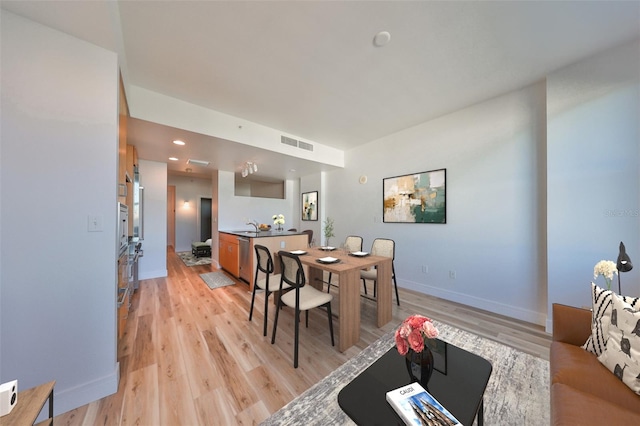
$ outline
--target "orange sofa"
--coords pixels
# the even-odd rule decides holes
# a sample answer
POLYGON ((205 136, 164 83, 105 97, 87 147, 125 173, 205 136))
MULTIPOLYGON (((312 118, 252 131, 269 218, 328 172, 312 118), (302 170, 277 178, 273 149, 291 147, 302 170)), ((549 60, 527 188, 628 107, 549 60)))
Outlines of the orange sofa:
POLYGON ((553 338, 550 354, 550 371, 551 425, 640 425, 640 396, 635 393, 604 366, 595 355, 581 348, 591 333, 591 311, 559 304, 553 304, 553 338))

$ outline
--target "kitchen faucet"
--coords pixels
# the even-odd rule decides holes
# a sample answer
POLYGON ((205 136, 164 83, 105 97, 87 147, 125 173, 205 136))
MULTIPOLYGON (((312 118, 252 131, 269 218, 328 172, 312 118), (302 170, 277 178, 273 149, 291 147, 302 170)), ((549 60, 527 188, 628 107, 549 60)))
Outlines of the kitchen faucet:
POLYGON ((253 220, 255 221, 253 221, 248 222, 245 224, 254 226, 256 234, 257 233, 259 232, 258 227, 257 221, 253 220))

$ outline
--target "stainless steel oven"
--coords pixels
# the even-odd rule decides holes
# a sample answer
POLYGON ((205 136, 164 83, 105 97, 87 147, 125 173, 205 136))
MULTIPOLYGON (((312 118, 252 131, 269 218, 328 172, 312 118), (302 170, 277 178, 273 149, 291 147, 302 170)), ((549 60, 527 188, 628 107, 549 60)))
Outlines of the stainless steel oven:
POLYGON ((129 241, 129 227, 128 206, 122 203, 118 203, 118 237, 119 251, 120 251, 128 247, 129 241))

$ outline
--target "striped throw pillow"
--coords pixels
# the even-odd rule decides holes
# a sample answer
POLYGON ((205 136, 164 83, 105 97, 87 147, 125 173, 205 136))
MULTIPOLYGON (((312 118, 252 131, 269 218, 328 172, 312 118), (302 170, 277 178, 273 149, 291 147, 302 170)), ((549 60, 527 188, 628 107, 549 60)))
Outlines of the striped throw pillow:
MULTIPOLYGON (((611 290, 606 290, 601 288, 595 284, 591 282, 592 304, 592 333, 582 348, 599 356, 605 351, 609 333, 608 331, 611 320, 612 304, 612 295, 615 293, 611 290)), ((627 296, 621 296, 622 300, 636 309, 640 308, 640 298, 635 298, 627 296)))

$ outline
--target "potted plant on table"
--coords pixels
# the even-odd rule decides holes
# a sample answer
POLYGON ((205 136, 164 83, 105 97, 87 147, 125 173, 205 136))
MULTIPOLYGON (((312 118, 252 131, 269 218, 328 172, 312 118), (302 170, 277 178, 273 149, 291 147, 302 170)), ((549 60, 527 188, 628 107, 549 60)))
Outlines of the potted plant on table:
POLYGON ((329 244, 330 238, 334 236, 334 222, 332 218, 329 217, 328 216, 324 222, 324 229, 325 245, 329 247, 329 244))
POLYGON ((277 231, 282 231, 282 225, 286 224, 285 223, 285 219, 283 214, 276 214, 278 215, 273 215, 272 218, 273 221, 277 231))

